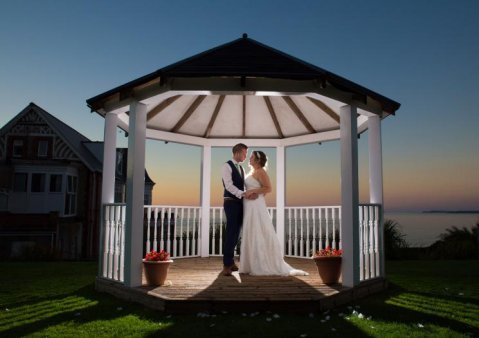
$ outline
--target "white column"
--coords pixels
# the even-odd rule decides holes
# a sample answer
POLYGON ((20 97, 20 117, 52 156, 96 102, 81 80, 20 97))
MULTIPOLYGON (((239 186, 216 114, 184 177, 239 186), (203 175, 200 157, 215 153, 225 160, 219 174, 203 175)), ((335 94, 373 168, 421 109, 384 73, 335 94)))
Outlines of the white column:
POLYGON ((380 259, 379 265, 379 272, 381 276, 385 276, 385 265, 384 240, 383 236, 384 232, 383 227, 384 213, 383 190, 383 179, 382 156, 381 120, 379 116, 368 117, 368 129, 369 173, 370 203, 381 205, 379 213, 378 232, 378 243, 380 259))
POLYGON ((145 157, 146 126, 147 106, 138 102, 134 102, 130 104, 128 150, 127 176, 126 199, 125 251, 125 285, 132 287, 141 285, 142 280, 143 232, 144 204, 145 157))
POLYGON ((285 189, 285 146, 277 146, 276 149, 277 166, 276 181, 276 230, 283 256, 285 251, 285 189))
POLYGON ((201 205, 202 209, 201 226, 200 238, 201 242, 200 246, 200 250, 201 257, 209 257, 209 239, 210 217, 210 198, 211 194, 210 190, 211 184, 211 146, 206 144, 203 148, 202 156, 201 183, 201 205))
POLYGON ((369 161, 369 179, 370 199, 370 203, 379 204, 383 205, 383 181, 382 158, 381 128, 379 116, 368 117, 368 131, 369 161))
POLYGON ((341 155, 341 236, 343 252, 342 267, 342 282, 344 286, 351 287, 359 284, 359 235, 358 184, 358 159, 357 136, 357 107, 347 106, 340 107, 340 133, 341 155))
POLYGON ((107 113, 105 117, 103 160, 102 183, 102 206, 106 203, 114 203, 115 181, 116 150, 117 135, 118 114, 107 113))

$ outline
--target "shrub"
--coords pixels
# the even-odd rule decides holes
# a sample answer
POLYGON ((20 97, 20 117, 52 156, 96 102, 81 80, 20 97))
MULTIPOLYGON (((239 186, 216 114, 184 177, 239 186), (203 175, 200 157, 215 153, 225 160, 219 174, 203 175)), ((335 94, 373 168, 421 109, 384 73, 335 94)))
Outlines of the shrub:
POLYGON ((460 228, 453 226, 440 235, 440 240, 429 247, 429 254, 431 258, 440 259, 473 259, 479 257, 479 235, 478 231, 479 227, 479 223, 471 229, 466 227, 460 228))
POLYGON ((401 231, 399 223, 395 221, 390 219, 386 219, 384 223, 384 243, 385 255, 386 259, 397 259, 402 258, 401 252, 408 247, 408 245, 404 238, 405 236, 401 231))

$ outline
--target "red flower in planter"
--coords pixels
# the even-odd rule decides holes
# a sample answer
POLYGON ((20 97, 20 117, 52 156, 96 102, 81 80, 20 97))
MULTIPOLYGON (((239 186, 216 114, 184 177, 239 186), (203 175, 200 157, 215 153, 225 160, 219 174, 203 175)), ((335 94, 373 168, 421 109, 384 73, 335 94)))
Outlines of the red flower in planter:
POLYGON ((158 252, 154 250, 148 253, 147 253, 144 259, 146 261, 168 261, 170 258, 170 254, 164 250, 162 250, 158 252))
POLYGON ((333 256, 338 257, 342 256, 343 250, 341 249, 333 249, 329 246, 328 245, 325 249, 317 250, 314 255, 313 258, 316 257, 329 257, 333 256))

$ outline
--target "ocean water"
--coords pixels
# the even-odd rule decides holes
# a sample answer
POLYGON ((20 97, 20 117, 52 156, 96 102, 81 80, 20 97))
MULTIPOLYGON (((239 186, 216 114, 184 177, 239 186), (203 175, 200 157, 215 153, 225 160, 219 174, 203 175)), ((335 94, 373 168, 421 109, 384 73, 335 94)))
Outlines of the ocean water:
POLYGON ((475 224, 479 222, 479 213, 460 214, 458 213, 431 213, 409 212, 397 212, 387 213, 383 216, 387 219, 391 219, 399 223, 401 231, 405 236, 405 239, 411 247, 422 247, 430 245, 439 239, 439 235, 446 232, 446 229, 455 226, 459 228, 465 227, 472 228, 475 224))

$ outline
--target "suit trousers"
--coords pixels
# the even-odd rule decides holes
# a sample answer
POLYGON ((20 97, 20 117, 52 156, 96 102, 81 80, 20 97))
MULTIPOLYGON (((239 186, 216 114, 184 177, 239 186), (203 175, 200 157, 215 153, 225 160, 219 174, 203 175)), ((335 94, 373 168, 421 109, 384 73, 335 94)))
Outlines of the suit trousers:
POLYGON ((242 200, 224 200, 224 209, 226 216, 226 236, 223 249, 223 262, 225 266, 230 266, 234 264, 234 250, 238 243, 242 225, 243 217, 243 205, 242 200))

